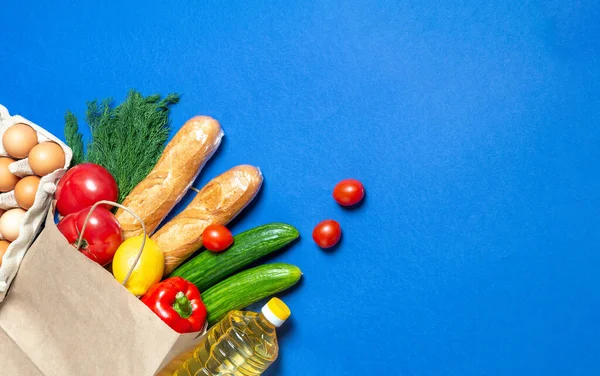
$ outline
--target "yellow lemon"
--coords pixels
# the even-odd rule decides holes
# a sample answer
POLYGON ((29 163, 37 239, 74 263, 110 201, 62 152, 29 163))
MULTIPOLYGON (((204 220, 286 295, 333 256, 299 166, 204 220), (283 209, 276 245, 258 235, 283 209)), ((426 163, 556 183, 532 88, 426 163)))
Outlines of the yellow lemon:
MULTIPOLYGON (((147 236, 142 254, 139 260, 125 285, 126 288, 136 296, 143 296, 151 286, 161 280, 164 270, 164 256, 157 243, 147 236)), ((132 237, 124 241, 117 250, 114 256, 112 266, 114 278, 122 284, 134 264, 142 245, 143 234, 132 237)))

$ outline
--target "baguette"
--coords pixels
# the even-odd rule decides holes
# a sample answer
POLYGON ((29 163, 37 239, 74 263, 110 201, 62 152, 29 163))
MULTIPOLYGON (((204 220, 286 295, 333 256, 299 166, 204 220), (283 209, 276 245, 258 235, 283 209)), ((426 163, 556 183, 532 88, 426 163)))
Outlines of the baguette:
POLYGON ((259 191, 263 180, 261 172, 258 168, 247 165, 240 165, 229 170, 213 179, 199 191, 197 195, 183 211, 160 229, 151 237, 158 245, 165 255, 165 263, 164 276, 168 275, 194 252, 202 246, 202 233, 210 224, 219 224, 224 225, 228 223, 249 204, 259 191))
MULTIPOLYGON (((168 144, 156 165, 144 180, 139 183, 125 199, 122 204, 132 210, 144 221, 148 235, 152 234, 167 215, 185 194, 206 162, 214 153, 220 144, 223 133, 219 124, 215 119, 205 116, 196 116, 187 121, 168 144)), ((119 208, 115 215, 121 226, 125 239, 141 234, 142 230, 140 223, 131 214, 119 208)))

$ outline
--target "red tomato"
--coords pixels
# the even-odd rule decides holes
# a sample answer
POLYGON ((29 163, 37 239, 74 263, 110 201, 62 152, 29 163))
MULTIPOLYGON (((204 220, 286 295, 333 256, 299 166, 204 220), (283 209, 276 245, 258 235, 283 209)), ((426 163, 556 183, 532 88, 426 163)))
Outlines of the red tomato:
POLYGON ((312 235, 315 242, 319 247, 324 248, 328 248, 332 247, 337 244, 340 239, 341 235, 341 228, 338 222, 331 220, 324 220, 317 225, 314 229, 312 235))
POLYGON ((216 252, 220 252, 225 250, 233 244, 234 240, 232 235, 230 231, 223 225, 214 224, 208 226, 204 231, 202 235, 202 239, 204 247, 211 251, 216 252))
MULTIPOLYGON (((57 185, 56 194, 56 207, 59 213, 64 216, 69 214, 78 212, 91 206, 101 200, 116 201, 118 196, 118 189, 116 181, 110 173, 104 167, 90 163, 84 163, 69 169, 57 185)), ((106 208, 111 208, 107 204, 106 208)))
MULTIPOLYGON (((92 260, 103 266, 111 262, 116 251, 123 241, 123 235, 119 223, 113 214, 106 208, 99 206, 93 211, 83 234, 80 250, 82 253, 92 260)), ((57 226, 59 230, 72 245, 76 246, 77 242, 90 208, 88 208, 76 213, 69 214, 60 221, 57 226)))
POLYGON ((363 184, 359 181, 355 179, 346 179, 339 182, 335 187, 333 191, 333 197, 340 205, 345 206, 349 206, 354 205, 358 203, 363 199, 365 191, 363 184))

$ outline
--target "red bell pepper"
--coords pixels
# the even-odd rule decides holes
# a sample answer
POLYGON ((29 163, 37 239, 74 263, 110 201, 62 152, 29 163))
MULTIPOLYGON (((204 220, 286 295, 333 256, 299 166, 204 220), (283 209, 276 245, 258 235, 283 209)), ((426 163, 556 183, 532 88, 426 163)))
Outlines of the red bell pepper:
POLYGON ((195 285, 180 277, 173 277, 165 280, 152 286, 142 298, 141 301, 145 304, 160 318, 175 331, 179 333, 187 333, 200 331, 204 326, 206 319, 207 312, 199 291, 195 285))

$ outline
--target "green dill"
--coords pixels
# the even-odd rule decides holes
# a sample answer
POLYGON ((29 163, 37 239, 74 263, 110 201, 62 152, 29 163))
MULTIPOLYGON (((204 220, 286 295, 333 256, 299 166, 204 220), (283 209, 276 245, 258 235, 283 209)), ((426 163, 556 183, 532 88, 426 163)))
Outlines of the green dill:
POLYGON ((82 144, 82 137, 77 128, 77 121, 71 113, 67 111, 65 127, 65 138, 74 151, 74 159, 98 164, 104 167, 114 176, 119 188, 119 203, 123 200, 140 181, 144 179, 159 159, 169 138, 170 128, 169 112, 172 106, 179 102, 179 94, 170 94, 163 99, 158 95, 143 96, 138 92, 131 90, 124 102, 115 107, 111 105, 111 100, 107 99, 100 102, 96 101, 88 102, 87 106, 86 119, 92 137, 86 145, 86 154, 81 158, 75 159, 76 150, 83 155, 82 144))
POLYGON ((74 166, 83 162, 84 160, 84 154, 83 139, 82 135, 79 131, 77 119, 73 113, 69 111, 65 115, 65 127, 64 131, 65 137, 67 143, 71 148, 73 153, 73 157, 71 162, 71 166, 74 166))

